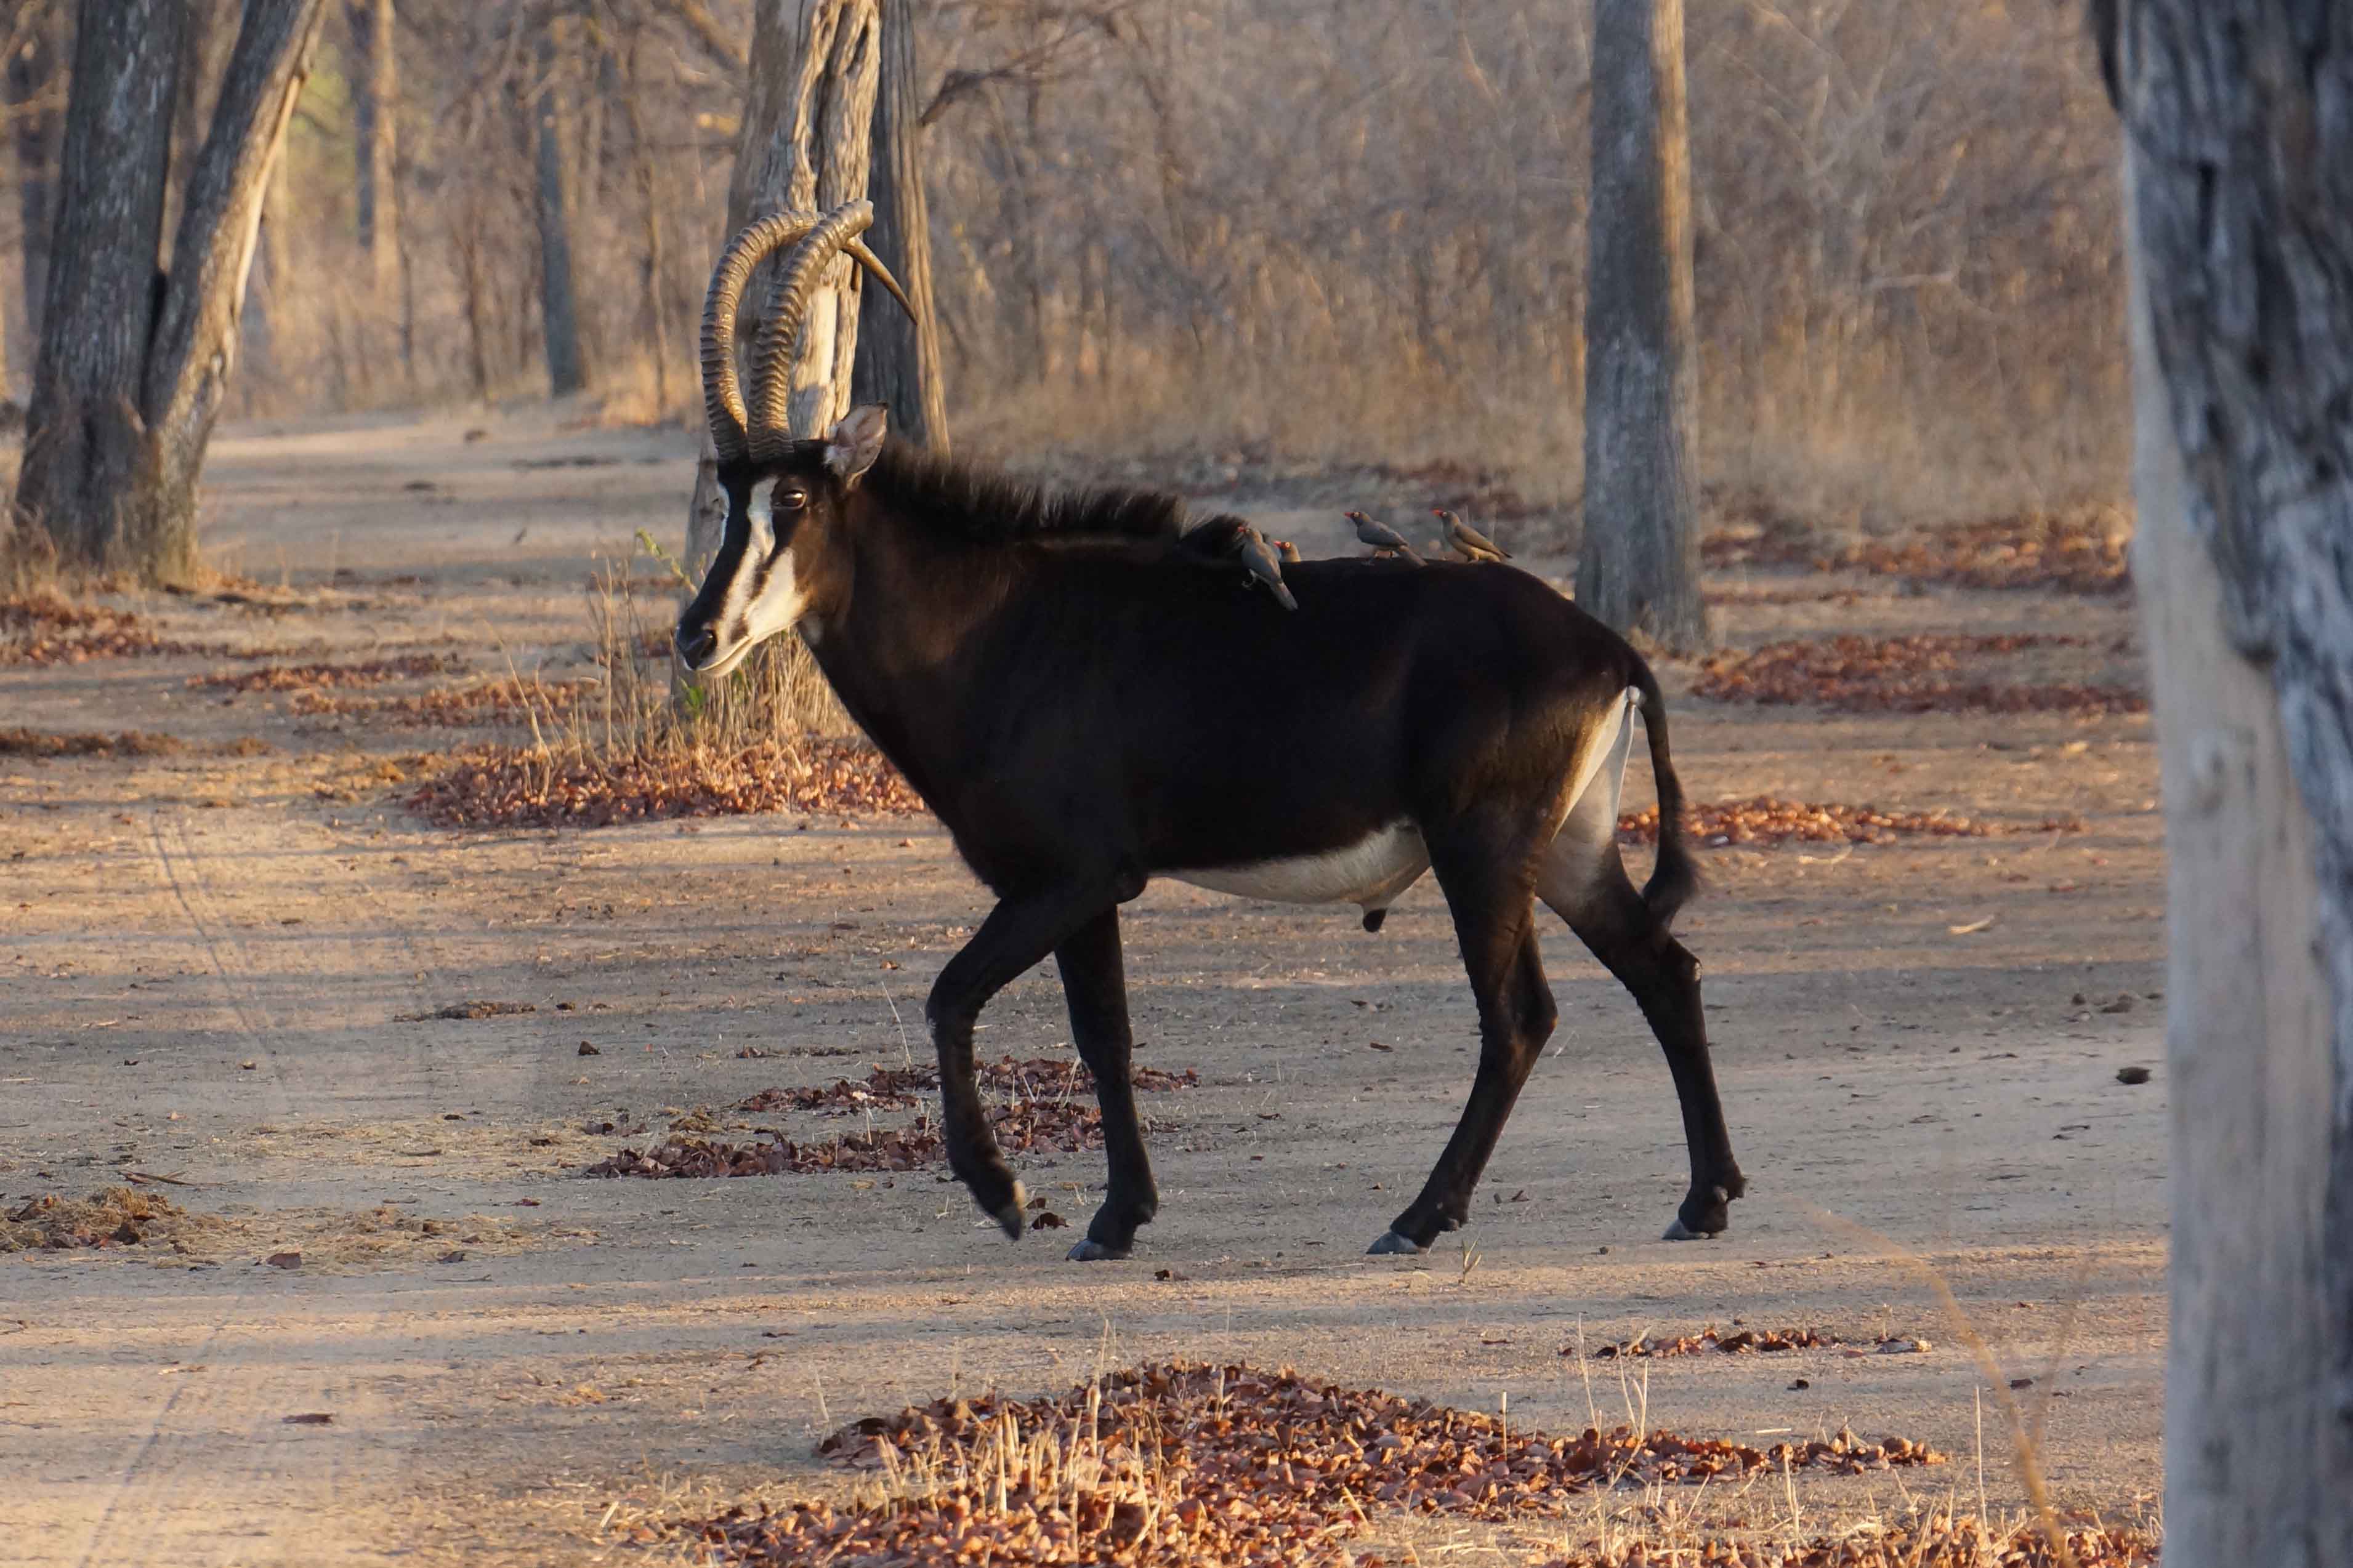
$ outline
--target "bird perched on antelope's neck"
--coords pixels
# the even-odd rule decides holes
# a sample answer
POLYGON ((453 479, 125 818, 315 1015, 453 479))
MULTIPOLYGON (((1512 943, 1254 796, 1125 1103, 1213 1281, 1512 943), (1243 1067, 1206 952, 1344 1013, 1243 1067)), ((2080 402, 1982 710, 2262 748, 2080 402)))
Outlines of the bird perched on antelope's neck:
POLYGON ((1303 560, 1303 554, 1293 542, 1281 539, 1271 539, 1268 542, 1272 545, 1283 563, 1295 563, 1303 560))
POLYGON ((1432 509, 1433 515, 1439 520, 1446 543, 1466 560, 1473 562, 1501 562, 1512 560, 1512 556, 1477 531, 1465 524, 1456 513, 1443 509, 1432 509))
POLYGON ((1265 537, 1253 527, 1244 526, 1236 531, 1234 551, 1252 577, 1268 588, 1285 609, 1295 611, 1298 607, 1295 598, 1282 578, 1280 559, 1265 537))
POLYGON ((1393 529, 1362 512, 1351 510, 1343 514, 1353 524, 1357 541, 1374 549, 1377 554, 1400 556, 1417 564, 1421 564, 1421 558, 1411 548, 1406 540, 1393 529))

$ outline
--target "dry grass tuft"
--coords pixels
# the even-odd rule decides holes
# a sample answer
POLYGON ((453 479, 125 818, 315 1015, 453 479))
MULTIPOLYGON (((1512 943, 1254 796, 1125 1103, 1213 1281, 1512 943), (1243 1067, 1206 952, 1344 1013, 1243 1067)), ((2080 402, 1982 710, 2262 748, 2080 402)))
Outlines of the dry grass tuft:
POLYGON ((1762 704, 1814 704, 1852 712, 2060 712, 2083 717, 2146 712, 2148 698, 2137 689, 2073 683, 2004 683, 1962 674, 1963 662, 2031 649, 2085 646, 2085 639, 2063 636, 1935 634, 1881 639, 1851 635, 1768 644, 1750 651, 1721 651, 1704 659, 1694 693, 1715 700, 1762 704))
POLYGON ((1052 1398, 945 1400, 845 1426, 819 1443, 819 1454, 866 1471, 875 1486, 845 1510, 804 1501, 781 1510, 739 1508, 679 1529, 721 1563, 759 1568, 827 1561, 947 1565, 986 1561, 1042 1564, 1117 1563, 1143 1568, 1383 1563, 1344 1545, 1387 1514, 1504 1521, 1563 1516, 1577 1497, 1620 1485, 1675 1486, 1805 1469, 1851 1474, 1945 1463, 1944 1456, 1898 1436, 1870 1442, 1842 1432, 1831 1439, 1756 1447, 1625 1427, 1556 1438, 1493 1415, 1307 1379, 1291 1371, 1177 1361, 1113 1373, 1052 1398))
MULTIPOLYGON (((1775 845, 1789 841, 1884 844, 1904 837, 1983 837, 2019 832, 2081 832, 2085 825, 2079 817, 2050 817, 2030 825, 1996 824, 1955 815, 1940 809, 1926 813, 1883 810, 1867 805, 1790 802, 1768 795, 1696 805, 1688 812, 1691 825, 1702 842, 1710 846, 1775 845)), ((1654 844, 1658 837, 1658 812, 1655 805, 1622 815, 1618 825, 1621 843, 1654 844)))

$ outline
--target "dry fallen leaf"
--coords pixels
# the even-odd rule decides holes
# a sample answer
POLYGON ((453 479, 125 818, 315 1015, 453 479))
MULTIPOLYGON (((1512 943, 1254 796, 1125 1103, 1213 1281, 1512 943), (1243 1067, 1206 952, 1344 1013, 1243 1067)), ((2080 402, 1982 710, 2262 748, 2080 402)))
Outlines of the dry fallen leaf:
POLYGON ((1948 931, 1955 935, 1965 935, 1975 934, 1989 930, 1996 922, 1998 916, 1989 915, 1972 922, 1948 926, 1948 931))

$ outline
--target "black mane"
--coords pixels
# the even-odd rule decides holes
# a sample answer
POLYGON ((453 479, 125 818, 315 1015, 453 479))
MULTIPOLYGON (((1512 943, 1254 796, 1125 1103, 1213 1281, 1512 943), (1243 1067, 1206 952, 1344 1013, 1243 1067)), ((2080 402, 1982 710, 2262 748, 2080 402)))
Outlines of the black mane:
POLYGON ((938 458, 893 439, 860 482, 871 500, 923 525, 975 543, 1176 542, 1187 527, 1187 505, 1181 498, 1165 491, 1099 488, 1050 489, 966 463, 938 458))

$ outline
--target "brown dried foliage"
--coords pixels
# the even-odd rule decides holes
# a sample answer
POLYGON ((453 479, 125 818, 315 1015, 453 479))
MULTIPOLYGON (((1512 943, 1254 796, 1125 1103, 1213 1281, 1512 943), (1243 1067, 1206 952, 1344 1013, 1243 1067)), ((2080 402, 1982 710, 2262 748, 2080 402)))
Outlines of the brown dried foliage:
MULTIPOLYGON (((1592 1353, 1593 1359, 1667 1358, 1713 1352, 1734 1354, 1835 1347, 1841 1342, 1837 1337, 1809 1329, 1758 1331, 1741 1327, 1726 1331, 1709 1324, 1697 1334, 1654 1342, 1642 1336, 1601 1346, 1592 1353)), ((1576 1346, 1563 1348, 1563 1355, 1577 1354, 1576 1346)))
POLYGON ((1943 1463, 1945 1457, 1900 1437, 1778 1444, 1771 1449, 1622 1428, 1561 1437, 1508 1426, 1500 1417, 1304 1378, 1292 1371, 1174 1361, 1115 1373, 1053 1398, 946 1400, 851 1424, 821 1441, 820 1455, 882 1474, 889 1483, 877 1502, 839 1512, 824 1503, 800 1503, 785 1511, 732 1510, 693 1531, 720 1561, 757 1568, 824 1560, 946 1565, 984 1560, 1043 1564, 1115 1563, 1145 1568, 1329 1563, 1351 1561, 1342 1542, 1363 1529, 1377 1508, 1495 1521, 1561 1515, 1580 1493, 1629 1481, 1654 1485, 1732 1480, 1787 1467, 1849 1473, 1943 1463))
POLYGON ((459 728, 494 724, 521 724, 537 718, 562 719, 577 710, 596 689, 596 682, 581 679, 547 682, 505 678, 469 687, 436 689, 420 693, 375 697, 353 697, 321 690, 297 691, 292 710, 301 716, 372 717, 403 728, 459 728))
POLYGON ((153 1241, 166 1243, 219 1226, 212 1217, 193 1214, 161 1196, 123 1186, 104 1188, 86 1199, 70 1199, 53 1194, 36 1196, 0 1215, 0 1253, 137 1246, 153 1241))
MULTIPOLYGON (((1688 813, 1692 827, 1702 842, 1710 845, 1775 845, 1788 841, 1884 844, 1904 837, 1983 837, 2019 832, 2081 832, 2085 824, 2078 817, 2048 817, 2032 824, 1997 824, 1937 811, 1925 813, 1884 810, 1866 805, 1791 802, 1767 795, 1697 805, 1688 813)), ((1659 832, 1656 805, 1620 816, 1620 841, 1630 844, 1654 844, 1659 832)))
MULTIPOLYGON (((829 1085, 767 1089, 736 1103, 735 1110, 753 1113, 795 1110, 837 1115, 913 1108, 916 1093, 938 1088, 937 1069, 924 1066, 898 1068, 875 1065, 864 1080, 839 1079, 829 1085)), ((984 1087, 1026 1098, 1047 1092, 1066 1097, 1093 1092, 1093 1079, 1083 1062, 1074 1058, 1037 1058, 1017 1060, 1008 1056, 976 1064, 976 1079, 984 1087)), ((1190 1068, 1177 1072, 1137 1067, 1131 1071, 1132 1087, 1146 1093, 1198 1086, 1198 1071, 1190 1068)))
POLYGON ((2068 1548, 2065 1557, 2055 1552, 2042 1528, 2022 1519, 1998 1525, 1946 1510, 1914 1521, 1884 1522, 1879 1528, 1805 1541, 1720 1538, 1656 1543, 1638 1541, 1622 1549, 1554 1559, 1544 1568, 2158 1568, 2159 1539, 2150 1531, 2133 1526, 2109 1526, 2090 1519, 2060 1528, 2068 1548))
POLYGON ((1752 497, 1730 506, 1739 521, 1703 540, 1702 561, 1711 567, 1801 567, 1822 572, 1848 570, 1978 589, 2055 591, 2093 595, 2123 593, 2128 586, 2128 523, 2111 505, 2087 505, 2059 512, 2031 511, 1915 532, 1897 539, 1841 542, 1822 538, 1805 523, 1752 497))
MULTIPOLYGON (((944 1157, 944 1141, 928 1116, 919 1115, 904 1129, 872 1129, 803 1143, 773 1132, 745 1144, 675 1135, 644 1153, 627 1148, 582 1173, 587 1176, 722 1177, 832 1172, 900 1172, 929 1167, 944 1157)), ((996 1142, 1008 1155, 1073 1152, 1103 1147, 1100 1109, 1070 1097, 1073 1089, 1065 1087, 1060 1098, 1032 1098, 1029 1093, 1049 1073, 1064 1085, 1089 1086, 1092 1080, 1071 1077, 1068 1064, 1049 1058, 1018 1063, 1008 1058, 981 1067, 978 1078, 991 1088, 1014 1089, 1017 1096, 987 1108, 996 1142)), ((913 1091, 935 1088, 936 1077, 929 1068, 876 1068, 863 1084, 843 1079, 823 1089, 766 1089, 734 1107, 738 1111, 816 1110, 832 1114, 906 1108, 915 1103, 913 1091)), ((1138 1087, 1150 1090, 1198 1084, 1198 1074, 1147 1071, 1137 1075, 1138 1087)))
POLYGON ((1699 696, 1721 701, 1767 704, 1808 703, 1854 712, 2063 712, 2084 717, 2147 711, 2147 694, 2127 688, 2075 684, 2006 684, 1962 675, 1964 661, 2042 647, 2082 646, 2085 639, 2047 635, 1926 634, 1882 639, 1852 635, 1772 643, 1749 651, 1723 650, 1704 659, 1694 690, 1699 696))
POLYGON ((216 653, 220 649, 163 639, 132 612, 75 604, 52 591, 0 598, 0 665, 45 666, 79 663, 96 658, 216 653))
POLYGON ((206 755, 251 756, 267 754, 274 749, 258 738, 247 737, 223 742, 189 742, 165 733, 125 730, 111 735, 90 732, 53 732, 15 728, 0 731, 0 755, 48 759, 63 757, 156 757, 195 752, 206 755))
POLYGON ((575 750, 561 752, 540 747, 491 749, 466 759, 406 798, 408 805, 440 826, 455 827, 598 826, 668 818, 772 812, 905 815, 923 810, 919 797, 877 750, 862 742, 807 735, 790 742, 771 740, 730 752, 706 746, 605 756, 575 750))
POLYGON ((190 678, 188 686, 241 692, 268 691, 315 692, 371 687, 400 679, 420 679, 463 669, 465 661, 457 655, 443 653, 402 655, 390 658, 341 664, 273 665, 242 673, 222 672, 190 678))

